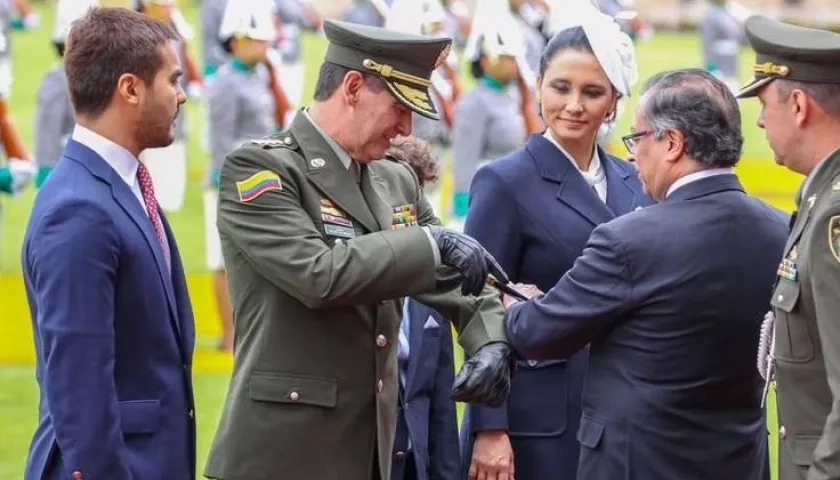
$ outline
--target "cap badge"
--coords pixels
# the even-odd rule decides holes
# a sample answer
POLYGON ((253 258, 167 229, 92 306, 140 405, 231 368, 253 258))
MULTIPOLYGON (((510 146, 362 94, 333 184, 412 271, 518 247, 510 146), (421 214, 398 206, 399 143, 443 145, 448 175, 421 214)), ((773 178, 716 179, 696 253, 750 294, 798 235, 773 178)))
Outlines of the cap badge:
POLYGON ((784 77, 788 76, 790 73, 790 68, 785 65, 777 65, 771 62, 766 62, 762 64, 755 64, 753 67, 753 71, 757 73, 761 73, 767 75, 772 75, 784 77))

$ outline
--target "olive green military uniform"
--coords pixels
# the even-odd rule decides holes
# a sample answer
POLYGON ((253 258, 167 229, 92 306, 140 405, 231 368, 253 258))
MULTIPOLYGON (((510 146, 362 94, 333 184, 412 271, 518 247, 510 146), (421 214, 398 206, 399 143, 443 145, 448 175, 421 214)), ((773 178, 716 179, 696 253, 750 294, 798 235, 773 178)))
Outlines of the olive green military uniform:
MULTIPOLYGON (((775 376, 780 429, 779 480, 824 480, 840 478, 840 331, 840 151, 836 151, 823 160, 806 179, 799 191, 797 212, 778 272, 778 279, 771 301, 775 318, 775 376)), ((766 84, 776 79, 784 79, 840 85, 840 35, 788 25, 762 17, 752 17, 745 25, 747 35, 757 54, 756 80, 742 91, 741 97, 753 96, 766 84)), ((840 130, 835 137, 840 150, 840 130)))
MULTIPOLYGON (((236 344, 233 376, 220 423, 204 475, 227 480, 351 480, 388 479, 397 417, 398 373, 396 356, 403 296, 415 296, 449 317, 460 332, 460 342, 468 354, 491 342, 504 341, 503 309, 497 295, 488 289, 480 298, 459 296, 459 275, 440 265, 436 248, 421 225, 439 224, 410 166, 387 159, 360 166, 302 111, 287 131, 268 139, 251 142, 228 155, 221 170, 218 223, 234 311, 236 344)), ((449 40, 395 34, 385 30, 328 22, 324 28, 331 43, 325 59, 361 70, 379 71, 392 93, 403 102, 417 100, 411 108, 433 118, 437 113, 422 103, 430 73, 449 40), (416 63, 405 63, 398 54, 416 63)))

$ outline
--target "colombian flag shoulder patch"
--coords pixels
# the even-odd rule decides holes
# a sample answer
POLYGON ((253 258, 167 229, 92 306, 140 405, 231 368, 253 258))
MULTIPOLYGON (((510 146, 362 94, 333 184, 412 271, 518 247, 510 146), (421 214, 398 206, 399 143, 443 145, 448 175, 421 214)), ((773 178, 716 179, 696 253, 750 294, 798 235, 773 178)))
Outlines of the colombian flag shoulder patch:
POLYGON ((274 172, 267 170, 263 170, 244 180, 236 182, 238 192, 240 201, 245 202, 251 201, 268 191, 274 190, 278 190, 282 191, 282 186, 279 175, 274 172))

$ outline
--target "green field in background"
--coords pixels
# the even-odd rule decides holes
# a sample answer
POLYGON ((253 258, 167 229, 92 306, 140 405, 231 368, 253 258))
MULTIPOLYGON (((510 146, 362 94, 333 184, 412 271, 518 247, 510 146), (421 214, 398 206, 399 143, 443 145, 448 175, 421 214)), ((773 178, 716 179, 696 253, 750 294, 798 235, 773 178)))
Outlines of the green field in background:
MULTIPOLYGON (((21 479, 27 450, 37 415, 37 392, 33 367, 24 365, 5 365, 0 367, 0 464, 0 480, 21 479)), ((15 80, 11 102, 11 112, 27 143, 31 145, 35 108, 35 93, 41 77, 57 60, 50 42, 52 27, 52 11, 42 9, 42 25, 37 31, 16 33, 13 40, 15 80)), ((200 274, 204 268, 203 210, 201 192, 207 156, 201 145, 202 120, 200 106, 192 101, 186 109, 191 135, 189 142, 190 174, 188 191, 183 211, 169 216, 179 242, 184 262, 189 272, 200 274)), ((756 100, 742 102, 744 132, 746 139, 742 177, 750 190, 785 208, 799 180, 774 165, 763 132, 754 125, 758 113, 756 100)), ((661 70, 700 65, 700 45, 695 35, 661 33, 650 41, 639 46, 637 52, 640 75, 642 80, 661 70)), ((217 424, 228 382, 227 373, 203 373, 198 364, 194 379, 198 414, 199 472, 203 468, 204 460, 217 424)), ((3 213, 0 225, 0 272, 15 278, 20 268, 20 246, 34 192, 30 189, 18 198, 1 200, 3 213)), ((303 97, 309 99, 313 90, 315 75, 325 47, 325 40, 311 33, 305 37, 304 52, 308 83, 303 97)), ((627 131, 635 99, 631 97, 617 131, 620 136, 627 131)), ((0 323, 0 337, 7 332, 4 322, 25 322, 28 326, 28 319, 9 319, 4 317, 0 323)), ((187 18, 195 20, 198 14, 190 1, 185 11, 187 18)), ((747 75, 751 54, 745 50, 742 55, 743 70, 747 75)), ((23 298, 9 298, 0 292, 4 302, 23 302, 23 298)), ((207 295, 194 295, 192 300, 207 301, 207 295)), ((192 49, 198 59, 199 45, 193 44, 192 49)), ((207 318, 198 318, 197 322, 209 322, 207 318)), ((769 429, 775 433, 775 423, 769 429)))

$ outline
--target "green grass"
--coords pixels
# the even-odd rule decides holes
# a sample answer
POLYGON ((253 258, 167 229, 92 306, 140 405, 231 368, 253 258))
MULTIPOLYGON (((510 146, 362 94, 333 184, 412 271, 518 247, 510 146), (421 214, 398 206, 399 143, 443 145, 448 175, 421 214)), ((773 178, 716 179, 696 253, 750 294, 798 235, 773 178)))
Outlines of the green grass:
MULTIPOLYGON (((28 366, 1 366, 0 371, 0 459, 0 479, 21 479, 28 446, 37 416, 37 389, 32 368, 28 366)), ((11 105, 11 113, 27 143, 31 145, 35 106, 35 93, 43 73, 56 62, 49 40, 52 26, 52 11, 42 10, 42 27, 36 31, 16 33, 13 42, 15 65, 15 82, 11 105)), ((186 201, 182 211, 169 217, 179 241, 184 262, 189 272, 203 272, 204 248, 201 191, 207 155, 200 146, 200 135, 203 126, 199 106, 192 102, 187 108, 192 135, 189 144, 189 152, 191 173, 186 201)), ((639 46, 637 53, 641 80, 663 69, 700 65, 700 45, 694 35, 660 33, 654 40, 639 46)), ((228 374, 196 374, 194 379, 198 416, 198 466, 201 471, 216 428, 228 382, 228 374)), ((22 238, 34 192, 30 190, 15 199, 3 199, 2 227, 0 233, 0 273, 17 273, 20 268, 19 258, 22 238)), ((742 102, 746 142, 745 153, 746 161, 755 164, 773 163, 763 133, 754 125, 758 114, 756 101, 742 102)), ((309 82, 303 98, 311 98, 314 77, 325 47, 324 39, 310 35, 305 38, 304 52, 309 82)), ((618 129, 619 136, 628 130, 635 99, 630 99, 618 129)), ((773 177, 753 181, 759 190, 777 191, 773 177)), ((188 18, 195 19, 197 12, 190 1, 184 12, 188 18)), ((746 80, 751 54, 745 51, 742 60, 746 80)), ((196 43, 192 48, 196 55, 199 51, 196 43)), ((775 433, 775 421, 769 430, 775 433)), ((788 194, 785 186, 781 194, 788 194)))

